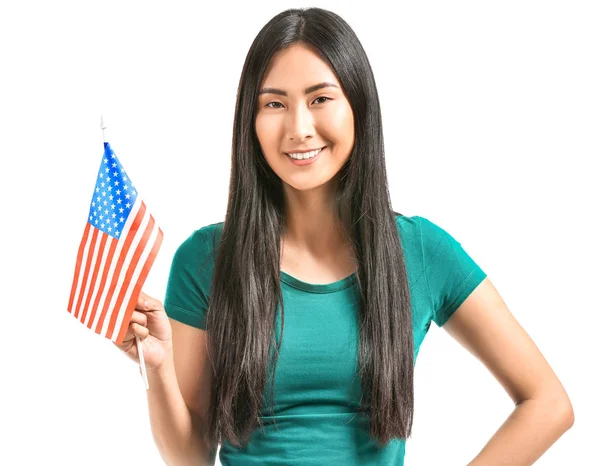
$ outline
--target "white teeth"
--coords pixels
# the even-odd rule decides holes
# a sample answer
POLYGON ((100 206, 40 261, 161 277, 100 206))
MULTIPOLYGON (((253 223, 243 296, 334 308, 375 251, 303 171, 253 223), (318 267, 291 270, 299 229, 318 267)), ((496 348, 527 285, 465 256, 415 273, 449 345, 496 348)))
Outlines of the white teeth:
POLYGON ((305 153, 295 153, 287 154, 291 157, 295 159, 299 159, 299 160, 312 158, 316 156, 322 149, 317 149, 317 150, 305 153))

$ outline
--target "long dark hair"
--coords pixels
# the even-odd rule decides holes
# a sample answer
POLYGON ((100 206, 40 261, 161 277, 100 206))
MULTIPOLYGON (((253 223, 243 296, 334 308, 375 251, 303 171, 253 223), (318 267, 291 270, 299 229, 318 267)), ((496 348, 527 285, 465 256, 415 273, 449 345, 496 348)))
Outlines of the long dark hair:
POLYGON ((395 216, 400 214, 392 210, 385 166, 381 112, 375 81, 367 56, 353 30, 340 16, 320 8, 288 9, 274 17, 258 33, 246 57, 238 87, 232 142, 232 163, 226 216, 216 254, 207 315, 208 351, 213 370, 210 407, 207 416, 206 439, 213 448, 225 440, 237 447, 247 444, 256 427, 264 428, 260 417, 263 390, 268 379, 272 348, 276 346, 271 374, 271 394, 274 390, 274 377, 281 341, 277 342, 274 332, 278 305, 281 309, 282 339, 284 323, 283 301, 280 286, 280 247, 284 224, 282 182, 263 158, 254 125, 260 84, 273 54, 297 42, 310 45, 335 72, 352 107, 355 125, 355 144, 348 160, 338 173, 339 181, 336 197, 336 214, 350 241, 357 263, 357 283, 360 291, 359 358, 362 395, 359 414, 370 418, 370 434, 380 448, 393 438, 408 438, 411 432, 414 407, 413 396, 413 339, 411 305, 406 268, 395 216))

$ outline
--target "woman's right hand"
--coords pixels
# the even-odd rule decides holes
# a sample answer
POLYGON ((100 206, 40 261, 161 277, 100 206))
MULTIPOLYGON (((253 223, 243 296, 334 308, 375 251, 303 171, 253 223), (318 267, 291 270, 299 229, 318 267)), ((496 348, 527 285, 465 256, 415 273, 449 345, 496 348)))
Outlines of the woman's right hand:
POLYGON ((125 336, 122 345, 112 342, 131 359, 139 364, 139 355, 136 340, 136 336, 140 338, 146 370, 157 370, 172 351, 172 331, 169 319, 160 301, 140 292, 135 309, 133 313, 125 336))

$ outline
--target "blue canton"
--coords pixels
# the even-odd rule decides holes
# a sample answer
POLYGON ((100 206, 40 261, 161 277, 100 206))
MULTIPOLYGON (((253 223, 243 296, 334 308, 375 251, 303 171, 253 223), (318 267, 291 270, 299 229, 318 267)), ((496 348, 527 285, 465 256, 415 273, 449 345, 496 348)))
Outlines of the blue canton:
POLYGON ((88 221, 92 226, 113 237, 119 239, 125 224, 137 197, 137 192, 108 142, 104 142, 105 149, 98 175, 90 208, 88 221))

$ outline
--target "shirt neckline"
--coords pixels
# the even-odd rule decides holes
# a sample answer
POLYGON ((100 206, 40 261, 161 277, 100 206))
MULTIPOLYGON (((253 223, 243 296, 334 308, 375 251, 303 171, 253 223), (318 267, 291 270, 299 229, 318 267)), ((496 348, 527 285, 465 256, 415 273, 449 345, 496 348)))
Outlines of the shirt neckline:
POLYGON ((302 281, 285 272, 280 269, 280 276, 282 281, 291 286, 300 290, 312 293, 330 293, 344 289, 356 283, 357 279, 356 272, 338 281, 326 284, 314 284, 302 281))

